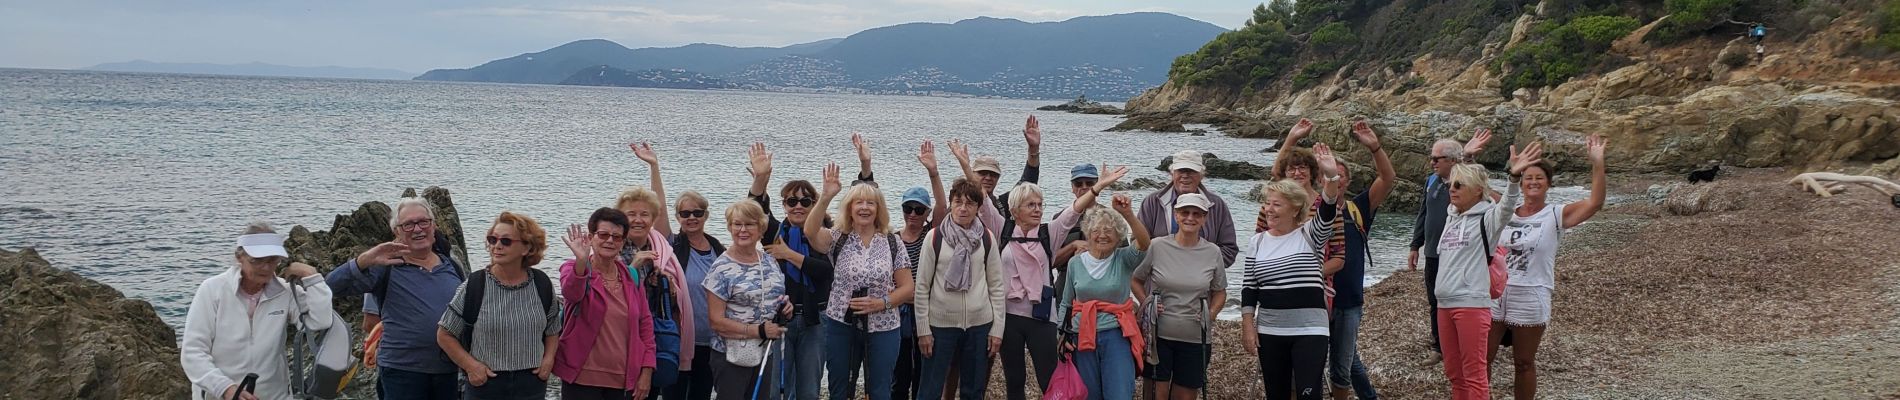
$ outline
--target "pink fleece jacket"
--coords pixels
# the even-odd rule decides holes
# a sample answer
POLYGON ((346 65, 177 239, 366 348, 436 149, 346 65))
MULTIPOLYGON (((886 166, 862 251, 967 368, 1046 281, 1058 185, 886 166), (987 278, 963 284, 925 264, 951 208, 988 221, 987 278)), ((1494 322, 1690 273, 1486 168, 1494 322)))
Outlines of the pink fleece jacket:
POLYGON ((563 309, 566 313, 553 374, 565 381, 574 381, 591 353, 605 318, 607 294, 601 273, 621 275, 624 298, 629 302, 627 323, 635 334, 627 338, 626 388, 636 387, 641 368, 655 368, 656 358, 652 316, 647 305, 645 291, 642 285, 633 284, 625 265, 617 261, 611 266, 600 266, 585 274, 578 272, 575 260, 569 260, 559 267, 563 309))

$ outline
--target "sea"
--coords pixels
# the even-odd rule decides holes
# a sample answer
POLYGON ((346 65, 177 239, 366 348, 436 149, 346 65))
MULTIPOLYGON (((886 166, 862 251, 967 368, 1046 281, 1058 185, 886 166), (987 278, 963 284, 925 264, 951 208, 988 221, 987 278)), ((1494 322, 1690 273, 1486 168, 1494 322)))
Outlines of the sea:
MULTIPOLYGON (((903 189, 929 183, 916 157, 923 140, 936 141, 942 172, 952 178, 958 170, 944 143, 960 138, 976 153, 998 157, 1009 179, 1016 177, 1026 158, 1022 127, 1027 116, 1037 115, 1043 131, 1041 162, 1050 215, 1073 202, 1066 185, 1070 167, 1084 162, 1131 166, 1131 177, 1167 178, 1155 165, 1183 148, 1214 153, 1223 159, 1269 164, 1274 141, 1179 133, 1105 132, 1119 117, 1033 111, 1052 101, 369 80, 319 79, 0 69, 0 249, 35 248, 56 266, 115 287, 127 296, 152 302, 163 320, 179 329, 198 283, 232 266, 234 240, 249 221, 268 221, 286 233, 292 225, 328 230, 335 217, 370 201, 393 202, 405 188, 445 187, 451 192, 465 229, 473 265, 486 265, 481 236, 501 210, 525 213, 552 227, 584 222, 592 210, 609 204, 623 187, 648 185, 648 168, 627 149, 628 142, 649 142, 658 155, 668 194, 699 190, 720 208, 743 197, 749 183, 745 153, 750 143, 763 142, 774 154, 773 188, 791 179, 819 180, 824 164, 837 162, 847 177, 858 169, 850 135, 861 132, 873 147, 875 175, 893 205, 903 189)), ((1412 214, 1377 217, 1372 234, 1373 261, 1363 284, 1370 285, 1404 267, 1412 214)), ((1206 185, 1229 203, 1244 250, 1259 205, 1245 199, 1258 182, 1208 179, 1206 185)), ((571 253, 554 237, 549 259, 536 267, 552 272, 571 253)), ((723 223, 716 213, 707 229, 724 238, 723 223)), ((1227 274, 1236 293, 1243 273, 1232 267, 1227 274)), ((1239 295, 1234 292, 1227 310, 1232 317, 1239 295)), ((1130 192, 1138 201, 1152 190, 1130 192)))

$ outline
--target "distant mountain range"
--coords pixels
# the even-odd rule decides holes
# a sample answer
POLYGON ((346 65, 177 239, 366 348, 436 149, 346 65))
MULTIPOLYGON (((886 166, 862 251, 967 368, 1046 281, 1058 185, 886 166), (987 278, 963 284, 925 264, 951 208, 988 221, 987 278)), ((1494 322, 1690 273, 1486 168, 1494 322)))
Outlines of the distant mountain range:
POLYGON ((1079 95, 1112 100, 1126 99, 1163 82, 1175 57, 1195 51, 1226 28, 1167 13, 1133 13, 1082 17, 1059 22, 1030 23, 1017 20, 982 17, 951 23, 911 23, 871 29, 842 38, 776 48, 696 44, 679 47, 630 49, 605 39, 580 40, 542 51, 492 61, 472 68, 431 70, 414 79, 422 80, 591 85, 608 86, 915 94, 951 94, 1029 98, 1073 98, 1079 95))
POLYGON ((328 66, 310 67, 276 65, 256 62, 241 64, 181 63, 154 62, 142 60, 136 60, 127 62, 99 64, 83 69, 98 71, 198 74, 291 77, 405 80, 415 75, 409 72, 387 69, 328 66))

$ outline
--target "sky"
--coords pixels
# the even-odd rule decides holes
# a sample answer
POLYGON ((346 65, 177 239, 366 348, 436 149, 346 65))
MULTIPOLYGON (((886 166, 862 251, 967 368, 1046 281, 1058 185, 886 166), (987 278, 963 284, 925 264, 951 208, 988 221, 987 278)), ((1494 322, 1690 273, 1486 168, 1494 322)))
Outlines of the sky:
POLYGON ((547 49, 573 40, 599 38, 612 40, 631 48, 710 43, 740 46, 781 46, 847 36, 866 29, 911 22, 951 22, 981 16, 1018 19, 1032 22, 1059 21, 1081 16, 1150 11, 1174 13, 1228 28, 1239 27, 1259 0, 546 0, 0 0, 0 67, 66 69, 137 59, 162 62, 242 63, 257 62, 286 65, 388 68, 417 73, 436 68, 466 68, 491 60, 547 49))

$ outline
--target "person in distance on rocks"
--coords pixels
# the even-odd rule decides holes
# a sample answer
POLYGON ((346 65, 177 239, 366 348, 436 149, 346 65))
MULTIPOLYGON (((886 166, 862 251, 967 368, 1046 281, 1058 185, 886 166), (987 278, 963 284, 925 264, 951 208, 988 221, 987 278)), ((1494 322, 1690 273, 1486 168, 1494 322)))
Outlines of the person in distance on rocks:
POLYGON ((395 240, 379 244, 339 266, 328 274, 327 281, 337 296, 350 296, 373 293, 379 302, 384 334, 378 345, 379 390, 389 399, 455 399, 459 392, 457 369, 437 343, 437 325, 448 304, 465 279, 463 269, 448 253, 447 238, 438 234, 433 208, 428 202, 418 198, 404 198, 393 206, 390 224, 395 240))
POLYGON ((201 283, 189 307, 180 349, 180 363, 193 388, 193 399, 280 400, 292 398, 290 377, 285 352, 286 337, 291 332, 287 324, 294 320, 305 329, 323 331, 335 323, 330 287, 313 267, 302 263, 287 263, 288 254, 282 245, 286 236, 276 233, 267 223, 253 222, 236 239, 235 265, 201 283), (240 382, 248 374, 258 374, 253 392, 239 392, 240 382))

